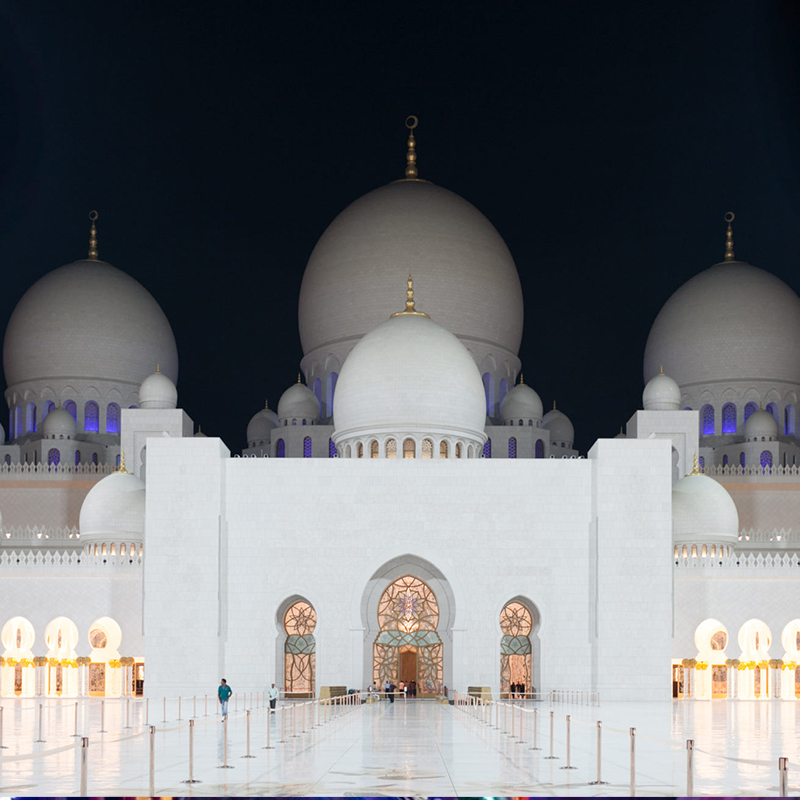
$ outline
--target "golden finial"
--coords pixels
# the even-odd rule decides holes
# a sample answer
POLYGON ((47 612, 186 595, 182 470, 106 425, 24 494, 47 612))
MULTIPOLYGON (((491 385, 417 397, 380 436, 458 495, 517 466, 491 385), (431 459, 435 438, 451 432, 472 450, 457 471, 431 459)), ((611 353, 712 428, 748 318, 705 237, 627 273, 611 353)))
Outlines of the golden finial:
POLYGON ((119 464, 116 470, 116 473, 127 474, 132 474, 127 471, 125 461, 124 451, 120 451, 120 459, 119 464))
POLYGON ((301 373, 298 373, 297 380, 297 384, 301 384, 302 382, 301 377, 301 373))
POLYGON ((727 224, 725 255, 724 261, 734 261, 733 238, 731 222, 736 218, 733 212, 728 212, 723 216, 727 224))
POLYGON ((200 434, 202 433, 201 425, 199 423, 198 425, 198 429, 197 433, 200 434))
POLYGON ((660 375, 664 375, 663 366, 662 364, 660 367, 660 371, 659 373, 660 375))
POLYGON ((623 425, 620 425, 620 432, 619 430, 620 435, 623 435, 624 433, 623 429, 623 425))
POLYGON ((413 132, 418 124, 418 117, 411 115, 405 119, 405 124, 410 133, 407 142, 407 164, 405 170, 405 178, 413 180, 418 178, 418 170, 416 164, 417 155, 416 154, 416 140, 413 132))
POLYGON ((157 363, 157 367, 156 372, 158 375, 160 372, 160 364, 157 363))
POLYGON ((404 310, 390 315, 390 318, 406 315, 414 315, 419 316, 428 317, 430 316, 415 309, 414 293, 412 276, 409 274, 407 281, 407 289, 406 293, 407 297, 404 310))
POLYGON ((556 403, 555 399, 553 402, 553 409, 551 410, 557 410, 556 403))
POLYGON ((97 231, 95 223, 98 217, 98 213, 96 210, 92 210, 89 214, 89 219, 91 220, 90 237, 88 257, 88 260, 98 260, 97 239, 97 231))
POLYGON ((268 400, 265 400, 265 410, 268 410, 269 408, 268 404, 268 400))
POLYGON ((520 385, 524 385, 524 376, 522 372, 520 374, 520 378, 519 383, 520 385))
POLYGON ((702 474, 699 467, 699 463, 698 454, 695 452, 693 460, 693 467, 692 472, 688 474, 694 476, 702 474))

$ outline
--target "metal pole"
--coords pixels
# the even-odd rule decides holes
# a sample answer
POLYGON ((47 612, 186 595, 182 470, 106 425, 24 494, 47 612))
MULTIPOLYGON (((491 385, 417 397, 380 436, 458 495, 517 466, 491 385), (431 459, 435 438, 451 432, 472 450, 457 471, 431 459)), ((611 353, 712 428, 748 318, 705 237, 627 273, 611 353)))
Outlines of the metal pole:
POLYGON ((80 792, 81 796, 86 797, 88 794, 87 788, 88 780, 88 776, 87 772, 88 768, 88 753, 89 739, 86 737, 82 737, 81 750, 81 763, 80 792))
POLYGON ((534 750, 538 750, 542 749, 537 746, 538 730, 538 709, 534 708, 533 712, 534 716, 533 746, 528 749, 534 750))
MULTIPOLYGON (((78 702, 75 702, 74 725, 74 732, 71 738, 75 738, 79 737, 78 730, 78 702)), ((2 708, 0 708, 0 745, 2 745, 2 708)))
POLYGON ((779 796, 784 797, 789 797, 788 788, 788 758, 784 757, 780 757, 778 760, 779 782, 779 796))
POLYGON ((223 769, 234 768, 232 765, 228 765, 227 761, 228 759, 228 736, 227 731, 228 723, 228 715, 226 714, 223 718, 223 764, 218 767, 223 769))
POLYGON ((147 698, 146 701, 146 712, 145 725, 149 727, 149 698, 147 698))
POLYGON ((163 722, 165 725, 167 721, 166 716, 166 699, 164 696, 163 701, 163 722))
POLYGON ((125 729, 131 729, 130 720, 130 696, 126 700, 126 724, 125 729))
POLYGON ((267 746, 261 749, 275 749, 271 744, 271 713, 268 711, 266 718, 267 718, 267 746))
POLYGON ((568 770, 577 769, 577 767, 571 766, 571 716, 566 714, 566 758, 567 762, 566 766, 560 768, 568 770))
POLYGON ((630 731, 630 796, 633 797, 636 795, 635 764, 635 728, 631 726, 630 731))
POLYGON ((248 708, 246 711, 246 755, 241 758, 254 758, 256 757, 250 754, 250 720, 251 712, 248 708))
POLYGON ((149 789, 151 797, 155 796, 154 779, 154 767, 155 745, 155 734, 156 730, 155 726, 149 726, 150 732, 149 755, 149 789))
POLYGON ((177 720, 181 720, 182 719, 181 714, 181 698, 179 695, 178 700, 178 715, 177 720))
POLYGON ((101 703, 101 728, 99 732, 101 733, 105 733, 104 710, 104 700, 102 700, 101 703))
POLYGON ((281 715, 281 738, 278 743, 285 743, 285 713, 287 706, 280 707, 281 715))
POLYGON ((296 714, 296 710, 297 706, 295 702, 292 706, 292 738, 297 738, 296 714))
POLYGON ((598 719, 597 724, 597 780, 588 785, 598 785, 606 783, 601 780, 601 754, 602 752, 601 741, 602 723, 598 719))
POLYGON ((196 694, 193 698, 193 713, 192 717, 195 718, 197 717, 196 701, 197 699, 196 694))
POLYGON ((43 724, 42 720, 43 708, 42 704, 39 704, 39 738, 35 742, 46 742, 43 738, 42 728, 43 724))
POLYGON ((519 729, 518 744, 524 744, 523 735, 523 710, 524 709, 520 708, 519 713, 519 729))
POLYGON ((181 783, 198 783, 202 781, 193 779, 193 765, 194 743, 194 726, 195 724, 192 718, 189 722, 189 779, 181 783))
POLYGON ((550 755, 544 758, 547 760, 557 760, 558 757, 555 757, 553 747, 554 749, 554 711, 550 711, 550 755))
POLYGON ((204 716, 208 717, 208 695, 205 695, 204 698, 205 707, 205 711, 204 716))
POLYGON ((511 708, 511 721, 510 734, 512 738, 514 738, 515 716, 515 707, 512 701, 511 708))
POLYGON ((504 710, 503 731, 504 735, 506 733, 507 723, 507 703, 504 703, 503 706, 504 710))
POLYGON ((692 797, 694 791, 693 786, 693 740, 689 739, 686 741, 687 757, 687 787, 686 796, 692 797))

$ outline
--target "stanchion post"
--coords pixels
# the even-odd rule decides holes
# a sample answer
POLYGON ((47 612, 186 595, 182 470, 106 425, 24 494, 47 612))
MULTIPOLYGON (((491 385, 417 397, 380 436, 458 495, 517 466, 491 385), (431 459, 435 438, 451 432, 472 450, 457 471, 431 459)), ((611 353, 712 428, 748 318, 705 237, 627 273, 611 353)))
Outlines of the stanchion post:
POLYGON ((88 751, 89 741, 88 737, 82 737, 81 750, 80 793, 82 797, 88 796, 88 751))
POLYGON ((519 729, 518 744, 524 744, 523 735, 523 720, 524 716, 522 707, 520 707, 519 714, 519 729))
POLYGON ((43 707, 41 703, 39 705, 39 721, 38 725, 39 731, 39 738, 35 741, 39 743, 46 742, 43 738, 43 707))
POLYGON ((296 710, 297 706, 296 703, 293 703, 292 708, 292 738, 297 738, 296 715, 296 710))
POLYGON ((155 734, 156 730, 155 726, 149 726, 149 791, 151 797, 155 796, 154 777, 155 740, 155 734))
POLYGON ((566 715, 566 758, 567 764, 560 769, 569 770, 577 769, 577 767, 571 765, 571 715, 566 715))
POLYGON ((193 766, 194 744, 194 727, 195 723, 192 718, 189 722, 189 779, 181 782, 190 784, 202 782, 193 778, 193 766))
POLYGON ((788 797, 788 758, 784 757, 780 757, 778 760, 779 786, 779 796, 784 797, 788 797))
POLYGON ((130 702, 131 698, 127 696, 126 703, 126 724, 125 729, 131 729, 130 720, 130 702))
POLYGON ((547 760, 556 760, 559 758, 554 756, 554 711, 550 711, 550 755, 544 758, 547 760))
POLYGON ((101 700, 101 726, 100 733, 105 733, 105 717, 104 704, 104 700, 101 700))
POLYGON ((597 724, 597 780, 589 783, 589 785, 600 785, 608 782, 602 782, 601 775, 602 747, 601 745, 602 723, 598 719, 597 724))
POLYGON ((630 796, 633 797, 636 795, 635 764, 635 728, 631 726, 630 731, 630 796))
POLYGON ((207 693, 204 697, 204 706, 205 710, 204 712, 204 716, 208 717, 208 697, 207 693))
POLYGON ((261 749, 275 749, 271 744, 271 713, 268 712, 266 716, 267 722, 267 746, 261 749))
POLYGON ((223 716, 223 764, 218 767, 224 769, 235 768, 231 765, 228 765, 228 735, 227 731, 228 727, 228 716, 227 714, 223 716))
POLYGON ((145 702, 145 707, 146 711, 145 716, 145 726, 149 726, 149 698, 147 698, 145 702))
POLYGON ((196 703, 197 699, 196 694, 193 698, 193 713, 192 718, 197 718, 197 712, 196 703))
POLYGON ((182 699, 179 695, 178 700, 178 714, 177 719, 178 721, 182 720, 181 713, 181 703, 182 699))
POLYGON ((251 712, 249 708, 246 712, 246 755, 242 756, 242 758, 256 758, 250 752, 250 732, 251 712))
POLYGON ((690 797, 693 796, 694 789, 693 784, 694 761, 693 756, 693 748, 694 742, 690 739, 686 740, 687 760, 687 785, 686 796, 690 797))
POLYGON ((538 730, 538 709, 534 708, 533 713, 534 717, 533 730, 533 745, 529 750, 538 750, 542 749, 537 746, 538 730))
MULTIPOLYGON (((71 738, 79 738, 80 736, 78 733, 78 703, 76 700, 74 711, 74 732, 71 738)), ((0 750, 2 745, 2 708, 0 708, 0 750)))
POLYGON ((281 738, 278 743, 285 743, 286 739, 285 738, 285 719, 287 706, 280 707, 281 715, 281 738))
POLYGON ((166 716, 166 699, 164 696, 163 701, 163 722, 165 725, 167 721, 166 716))
POLYGON ((495 703, 495 729, 499 729, 499 703, 495 703))
POLYGON ((511 720, 510 733, 509 735, 513 738, 515 738, 514 734, 515 720, 515 707, 512 701, 511 708, 511 720))

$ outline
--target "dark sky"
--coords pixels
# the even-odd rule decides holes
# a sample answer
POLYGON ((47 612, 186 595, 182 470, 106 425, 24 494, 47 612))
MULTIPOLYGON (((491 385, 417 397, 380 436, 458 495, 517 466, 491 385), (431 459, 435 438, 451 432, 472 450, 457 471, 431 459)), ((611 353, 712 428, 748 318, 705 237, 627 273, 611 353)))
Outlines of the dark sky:
POLYGON ((515 258, 523 286, 527 317, 520 354, 526 378, 550 408, 553 398, 574 422, 582 452, 599 436, 613 436, 641 402, 643 349, 650 326, 663 303, 681 283, 724 256, 724 212, 734 210, 736 256, 770 270, 800 291, 800 17, 793 2, 613 3, 531 2, 277 3, 88 2, 8 0, 0 3, 0 260, 3 270, 0 322, 4 328, 18 299, 43 273, 86 254, 89 209, 99 209, 100 256, 139 280, 161 304, 175 331, 180 359, 179 403, 209 435, 220 435, 235 453, 243 447, 247 422, 268 396, 272 408, 295 378, 302 355, 297 327, 297 297, 307 257, 330 221, 356 197, 403 175, 407 114, 417 114, 420 175, 467 198, 495 224, 515 258))

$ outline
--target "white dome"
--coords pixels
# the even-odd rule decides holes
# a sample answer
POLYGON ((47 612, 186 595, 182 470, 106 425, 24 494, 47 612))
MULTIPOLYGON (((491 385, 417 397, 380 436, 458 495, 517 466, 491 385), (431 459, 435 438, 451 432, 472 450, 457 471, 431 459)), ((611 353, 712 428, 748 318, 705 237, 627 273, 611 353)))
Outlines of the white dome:
POLYGON ((251 419, 247 427, 246 439, 248 446, 269 443, 270 439, 270 434, 273 429, 279 426, 279 419, 275 412, 266 407, 255 414, 251 419))
POLYGON ((138 282, 123 272, 102 261, 82 260, 56 269, 41 278, 22 297, 11 316, 5 336, 3 358, 7 385, 11 388, 17 384, 46 379, 58 394, 62 384, 72 380, 108 381, 123 386, 138 387, 156 363, 173 381, 177 381, 178 361, 175 340, 169 323, 157 302, 138 282))
POLYGON ((675 544, 692 543, 719 543, 735 545, 738 541, 739 527, 738 513, 735 504, 728 492, 712 478, 701 474, 691 474, 678 481, 673 488, 672 499, 673 536, 675 544))
POLYGON ((745 263, 732 261, 715 265, 689 280, 674 293, 663 307, 652 326, 645 350, 644 377, 646 381, 658 374, 661 364, 682 388, 695 384, 746 382, 749 387, 753 381, 800 384, 800 360, 795 356, 800 340, 800 298, 782 281, 770 273, 745 263))
POLYGON ((45 438, 72 438, 76 435, 77 429, 76 422, 71 413, 63 408, 59 407, 50 411, 45 418, 42 427, 42 431, 45 438))
POLYGON ((318 420, 320 415, 320 405, 318 399, 310 388, 298 381, 298 382, 285 391, 279 400, 277 416, 281 420, 318 420))
POLYGON ((549 429, 551 445, 565 443, 565 445, 571 448, 574 442, 574 428, 568 417, 562 412, 556 408, 554 403, 554 408, 545 414, 542 421, 542 427, 549 429))
POLYGON ((643 410, 680 410, 681 392, 679 386, 672 378, 660 372, 648 381, 643 392, 643 410))
POLYGON ((469 438, 472 443, 485 442, 484 425, 486 416, 484 387, 477 368, 469 353, 457 338, 442 326, 423 315, 402 314, 389 319, 370 332, 353 348, 341 371, 334 401, 335 443, 347 438, 383 434, 401 435, 415 433, 469 438))
POLYGON ((145 483, 128 472, 116 472, 100 480, 87 494, 81 507, 79 524, 82 543, 98 541, 142 542, 144 533, 145 507, 145 483))
POLYGON ((532 388, 521 382, 512 388, 505 397, 501 405, 501 417, 503 422, 508 422, 518 420, 526 421, 531 420, 541 423, 543 412, 543 407, 540 397, 532 388))
POLYGON ((155 372, 144 379, 139 388, 139 407, 143 409, 173 409, 177 407, 177 388, 171 379, 160 371, 160 365, 155 372))
POLYGON ((299 306, 299 325, 304 354, 347 339, 354 343, 396 311, 396 284, 412 271, 417 287, 424 288, 426 311, 440 324, 464 340, 488 344, 516 355, 520 345, 523 321, 523 302, 520 282, 512 256, 496 229, 474 206, 456 194, 425 181, 397 181, 364 195, 342 211, 324 232, 311 255, 302 282, 299 306))
POLYGON ((770 439, 776 439, 778 432, 778 424, 771 413, 763 409, 759 409, 750 415, 744 427, 744 436, 746 440, 754 440, 763 438, 770 439))

